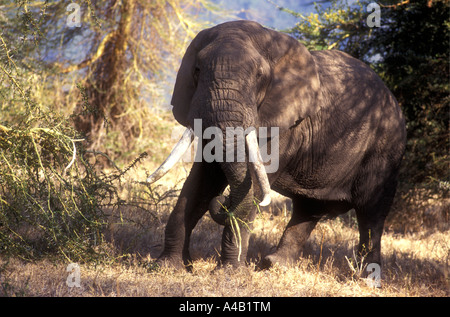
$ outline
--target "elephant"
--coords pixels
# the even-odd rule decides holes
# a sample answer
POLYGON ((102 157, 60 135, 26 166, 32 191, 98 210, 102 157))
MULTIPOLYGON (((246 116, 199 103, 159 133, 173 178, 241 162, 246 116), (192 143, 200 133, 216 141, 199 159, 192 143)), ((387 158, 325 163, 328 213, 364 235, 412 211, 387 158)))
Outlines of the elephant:
MULTIPOLYGON (((192 262, 189 250, 191 233, 198 222, 208 210, 214 220, 223 226, 219 266, 238 267, 245 264, 252 224, 257 212, 257 207, 270 204, 270 190, 292 199, 292 215, 274 252, 265 256, 259 263, 262 268, 292 263, 298 259, 303 245, 318 222, 323 216, 334 217, 354 209, 357 217, 359 236, 358 254, 364 262, 381 264, 380 247, 384 224, 395 195, 399 170, 406 144, 405 120, 396 99, 376 73, 366 64, 341 51, 335 50, 310 51, 296 39, 286 34, 263 27, 257 22, 242 20, 222 23, 199 32, 187 48, 177 75, 171 102, 174 118, 187 129, 167 159, 146 181, 151 184, 161 178, 180 158, 189 147, 195 136, 204 139, 203 148, 211 142, 202 133, 213 127, 222 134, 221 143, 237 136, 227 136, 227 129, 241 127, 245 132, 245 147, 239 151, 245 159, 237 160, 238 150, 226 160, 196 160, 182 188, 177 202, 168 220, 165 230, 163 250, 156 263, 180 268, 188 268, 192 262), (269 173, 261 154, 261 144, 278 149, 277 168, 269 173), (276 128, 277 136, 269 134, 259 139, 261 127, 276 128), (201 122, 200 132, 193 131, 196 120, 201 122), (223 195, 229 185, 229 195, 223 195)), ((231 148, 222 147, 223 155, 231 148)))

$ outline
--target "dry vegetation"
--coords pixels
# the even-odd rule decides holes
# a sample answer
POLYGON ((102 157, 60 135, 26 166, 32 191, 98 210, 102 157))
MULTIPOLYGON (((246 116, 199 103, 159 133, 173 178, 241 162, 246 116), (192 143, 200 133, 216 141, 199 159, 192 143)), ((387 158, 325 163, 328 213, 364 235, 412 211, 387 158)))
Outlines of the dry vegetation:
MULTIPOLYGON (((166 270, 152 271, 151 264, 162 248, 164 227, 177 195, 173 184, 180 187, 189 168, 185 166, 170 174, 166 182, 156 188, 138 187, 132 184, 132 180, 145 178, 143 166, 126 176, 122 193, 129 197, 144 197, 151 208, 128 206, 111 211, 111 220, 105 236, 110 254, 106 260, 81 264, 81 288, 69 288, 66 284, 68 263, 49 259, 31 262, 24 262, 15 258, 0 257, 0 294, 4 296, 215 296, 289 296, 449 296, 449 268, 450 234, 447 218, 440 229, 427 226, 413 232, 402 233, 391 228, 399 225, 399 216, 394 215, 389 221, 382 243, 383 266, 382 275, 382 289, 369 287, 366 282, 350 264, 353 260, 353 251, 357 243, 358 233, 354 215, 350 213, 338 218, 321 221, 306 244, 302 255, 297 264, 291 267, 276 267, 270 270, 258 271, 255 264, 276 245, 289 218, 290 201, 276 196, 275 203, 258 217, 250 243, 249 254, 249 265, 237 271, 231 272, 225 269, 215 269, 220 248, 221 228, 206 215, 201 221, 194 232, 191 244, 191 253, 194 260, 194 268, 192 272, 166 270)), ((440 216, 449 217, 445 199, 430 205, 417 207, 417 212, 439 208, 440 216)))

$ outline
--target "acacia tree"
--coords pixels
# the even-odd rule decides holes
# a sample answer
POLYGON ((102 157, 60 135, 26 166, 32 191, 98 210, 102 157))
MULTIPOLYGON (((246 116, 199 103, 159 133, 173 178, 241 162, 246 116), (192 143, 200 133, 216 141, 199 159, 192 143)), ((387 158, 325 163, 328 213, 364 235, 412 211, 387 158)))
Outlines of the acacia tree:
POLYGON ((90 138, 91 147, 113 154, 113 148, 129 149, 149 138, 153 126, 144 123, 153 111, 157 111, 164 103, 172 85, 168 85, 168 80, 175 72, 187 44, 198 31, 206 26, 207 22, 197 19, 200 12, 213 9, 207 0, 117 0, 95 1, 88 0, 68 2, 64 1, 14 1, 0 0, 0 23, 5 41, 15 54, 23 56, 23 65, 45 79, 40 86, 52 91, 48 101, 61 112, 80 114, 75 121, 76 128, 90 138), (26 34, 22 40, 16 38, 23 30, 26 34))
MULTIPOLYGON (((67 2, 57 1, 0 1, 0 253, 14 255, 27 259, 38 258, 47 254, 59 254, 69 262, 96 259, 102 252, 103 231, 110 216, 104 211, 122 207, 125 203, 116 182, 145 156, 140 156, 122 170, 115 164, 113 173, 99 169, 94 151, 87 150, 86 136, 74 129, 73 120, 83 114, 92 129, 89 133, 92 141, 106 138, 100 134, 105 117, 110 128, 116 129, 114 136, 135 132, 126 131, 129 126, 149 119, 149 101, 158 99, 153 87, 167 68, 175 67, 175 58, 180 55, 198 25, 189 22, 193 16, 184 12, 190 2, 197 9, 200 1, 171 1, 110 1, 98 2, 84 1, 79 7, 81 27, 71 27, 67 20, 72 12, 67 12, 67 2), (77 103, 81 109, 73 114, 77 103)), ((118 148, 123 151, 127 144, 122 141, 118 148)), ((151 126, 141 124, 141 132, 151 126)), ((100 146, 93 150, 104 150, 100 146)))
MULTIPOLYGON (((85 86, 87 99, 93 110, 76 123, 78 128, 84 132, 98 137, 101 129, 105 127, 105 122, 114 129, 122 131, 123 140, 130 140, 130 136, 135 137, 142 136, 144 127, 142 120, 148 115, 149 109, 161 103, 161 96, 168 91, 164 84, 167 80, 167 75, 174 72, 186 44, 204 24, 196 21, 196 12, 208 4, 203 0, 172 0, 166 1, 110 0, 85 5, 87 10, 92 12, 86 16, 88 30, 82 31, 89 39, 90 49, 81 63, 71 63, 61 71, 83 70, 85 74, 85 86)), ((77 39, 73 35, 72 42, 77 39)))

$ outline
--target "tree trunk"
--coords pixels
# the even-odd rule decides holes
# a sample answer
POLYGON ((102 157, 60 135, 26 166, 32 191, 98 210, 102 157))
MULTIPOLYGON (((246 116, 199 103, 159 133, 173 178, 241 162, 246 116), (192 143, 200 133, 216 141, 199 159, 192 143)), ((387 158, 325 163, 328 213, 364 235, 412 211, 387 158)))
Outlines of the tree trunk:
MULTIPOLYGON (((76 122, 77 129, 90 136, 93 140, 102 126, 117 123, 120 115, 124 112, 124 107, 127 101, 123 98, 124 94, 121 91, 125 72, 127 68, 127 42, 130 36, 132 22, 132 18, 135 6, 135 0, 118 0, 110 4, 109 9, 113 15, 118 11, 112 9, 121 2, 120 14, 120 18, 118 26, 116 30, 106 36, 107 40, 105 44, 103 40, 98 48, 103 50, 98 58, 90 67, 92 72, 91 81, 85 86, 86 98, 90 105, 91 109, 83 109, 87 113, 76 122)), ((94 55, 99 55, 98 52, 94 55)))

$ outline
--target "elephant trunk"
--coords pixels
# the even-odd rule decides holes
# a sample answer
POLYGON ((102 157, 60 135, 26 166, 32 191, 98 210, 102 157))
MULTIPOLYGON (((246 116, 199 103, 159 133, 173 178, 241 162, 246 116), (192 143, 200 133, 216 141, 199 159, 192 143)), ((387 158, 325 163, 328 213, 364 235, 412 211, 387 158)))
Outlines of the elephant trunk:
POLYGON ((259 205, 264 206, 268 205, 271 201, 270 196, 270 186, 268 178, 263 165, 256 138, 256 133, 253 129, 246 137, 246 145, 248 153, 248 162, 234 162, 222 163, 222 167, 230 185, 230 197, 218 196, 212 199, 209 206, 210 214, 214 221, 221 225, 227 225, 231 216, 237 217, 243 221, 246 221, 249 213, 253 206, 254 191, 251 172, 249 168, 250 167, 261 190, 262 198, 259 205))
POLYGON ((240 266, 245 260, 248 248, 248 243, 253 221, 256 213, 254 203, 254 190, 252 178, 252 170, 249 166, 249 162, 222 162, 221 167, 230 185, 230 193, 229 197, 219 196, 215 198, 210 202, 210 214, 215 221, 224 226, 222 237, 221 254, 221 265, 230 265, 234 267, 240 266))

